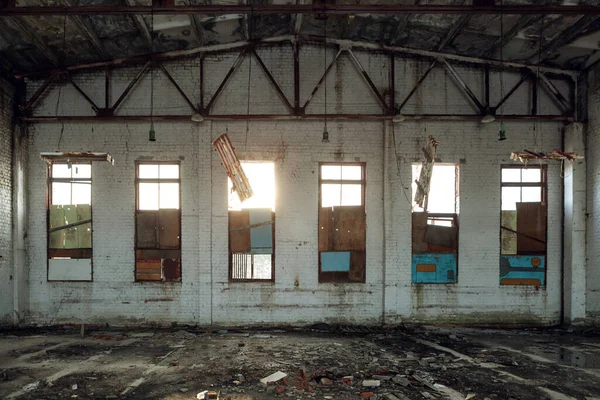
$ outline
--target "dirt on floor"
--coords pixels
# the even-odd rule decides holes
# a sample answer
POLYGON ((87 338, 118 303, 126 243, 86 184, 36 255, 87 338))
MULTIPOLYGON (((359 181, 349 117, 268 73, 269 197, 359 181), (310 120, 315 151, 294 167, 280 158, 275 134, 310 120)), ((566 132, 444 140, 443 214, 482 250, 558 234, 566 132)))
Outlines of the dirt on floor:
POLYGON ((216 330, 187 327, 168 330, 139 331, 127 330, 91 330, 81 337, 78 329, 69 327, 40 331, 7 331, 0 333, 0 399, 42 400, 69 399, 149 399, 164 400, 195 399, 204 391, 217 391, 220 400, 317 399, 362 399, 381 400, 432 399, 469 400, 541 400, 600 399, 600 336, 598 331, 532 330, 484 330, 428 328, 412 329, 334 326, 320 324, 302 329, 238 330, 216 330))

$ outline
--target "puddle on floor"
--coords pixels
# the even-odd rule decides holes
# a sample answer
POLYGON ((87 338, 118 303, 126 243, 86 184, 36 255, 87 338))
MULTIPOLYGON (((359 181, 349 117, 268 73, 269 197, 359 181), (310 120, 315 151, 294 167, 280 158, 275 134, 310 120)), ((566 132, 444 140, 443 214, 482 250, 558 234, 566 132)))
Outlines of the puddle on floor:
POLYGON ((600 352, 596 351, 575 350, 570 348, 560 347, 556 348, 548 347, 540 351, 542 352, 544 357, 562 364, 583 368, 594 369, 600 369, 600 352))

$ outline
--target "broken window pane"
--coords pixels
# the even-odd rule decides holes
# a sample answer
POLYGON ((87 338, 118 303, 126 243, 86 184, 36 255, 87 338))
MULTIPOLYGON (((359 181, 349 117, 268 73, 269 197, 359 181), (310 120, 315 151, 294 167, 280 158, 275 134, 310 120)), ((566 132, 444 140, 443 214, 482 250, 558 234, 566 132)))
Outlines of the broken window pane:
POLYGON ((502 171, 502 182, 513 182, 511 183, 521 182, 521 169, 513 168, 503 168, 502 171))
POLYGON ((70 170, 68 165, 66 164, 53 164, 52 167, 52 177, 55 178, 70 178, 71 176, 71 170, 70 170))
POLYGON ((358 184, 343 184, 341 190, 341 206, 356 206, 362 204, 362 185, 358 184))
POLYGON ((341 205, 341 184, 322 184, 321 191, 322 196, 321 203, 321 207, 332 207, 341 205))
POLYGON ((325 165, 321 166, 321 178, 325 180, 338 180, 342 179, 342 167, 339 165, 325 165))
POLYGON ((512 211, 516 210, 516 203, 521 201, 521 187, 502 187, 502 211, 508 210, 512 210, 512 211))
POLYGON ((139 204, 139 210, 159 210, 159 183, 140 183, 139 186, 138 200, 139 204))
POLYGON ((179 177, 179 165, 166 165, 162 164, 164 165, 160 165, 160 179, 178 179, 179 177))
POLYGON ((523 169, 522 172, 522 182, 526 182, 531 183, 541 182, 541 169, 537 168, 529 168, 527 169, 523 169))
POLYGON ((541 188, 539 187, 523 187, 522 190, 522 202, 540 202, 542 201, 541 192, 541 188))
POLYGON ((158 165, 154 165, 140 164, 139 167, 139 178, 146 179, 158 179, 159 177, 159 167, 158 165))
POLYGON ((342 166, 342 179, 345 180, 361 180, 362 178, 362 170, 361 166, 342 166))
POLYGON ((160 183, 159 194, 160 192, 160 209, 179 209, 179 183, 160 183))
POLYGON ((72 200, 72 204, 91 204, 91 183, 72 183, 71 185, 72 195, 71 193, 72 200))

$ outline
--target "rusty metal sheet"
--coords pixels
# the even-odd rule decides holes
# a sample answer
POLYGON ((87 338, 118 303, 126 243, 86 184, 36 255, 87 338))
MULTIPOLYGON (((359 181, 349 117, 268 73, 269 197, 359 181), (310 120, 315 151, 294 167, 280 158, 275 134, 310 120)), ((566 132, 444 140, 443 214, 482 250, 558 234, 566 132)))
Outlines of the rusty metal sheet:
POLYGON ((366 216, 364 206, 343 206, 341 207, 335 207, 333 211, 334 235, 333 248, 330 250, 337 251, 364 251, 366 242, 366 216))
POLYGON ((545 204, 537 202, 533 203, 517 203, 517 254, 537 254, 546 252, 546 230, 547 216, 545 204))
POLYGON ((163 259, 162 264, 164 277, 166 281, 179 281, 181 278, 181 274, 180 259, 163 259))

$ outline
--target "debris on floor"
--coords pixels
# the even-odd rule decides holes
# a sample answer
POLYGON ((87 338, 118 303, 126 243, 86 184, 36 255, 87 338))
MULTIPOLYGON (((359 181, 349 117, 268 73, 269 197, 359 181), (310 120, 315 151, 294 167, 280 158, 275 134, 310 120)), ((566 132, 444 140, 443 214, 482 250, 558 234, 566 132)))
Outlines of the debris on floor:
POLYGON ((570 332, 558 330, 527 330, 513 331, 424 328, 409 330, 375 327, 331 326, 321 324, 305 329, 267 330, 204 329, 195 328, 138 332, 116 329, 112 331, 88 329, 83 340, 78 330, 46 331, 7 331, 0 334, 0 398, 26 400, 91 399, 210 400, 328 399, 339 400, 360 399, 383 400, 443 399, 450 400, 539 400, 559 398, 591 399, 600 397, 600 336, 595 332, 570 332))

